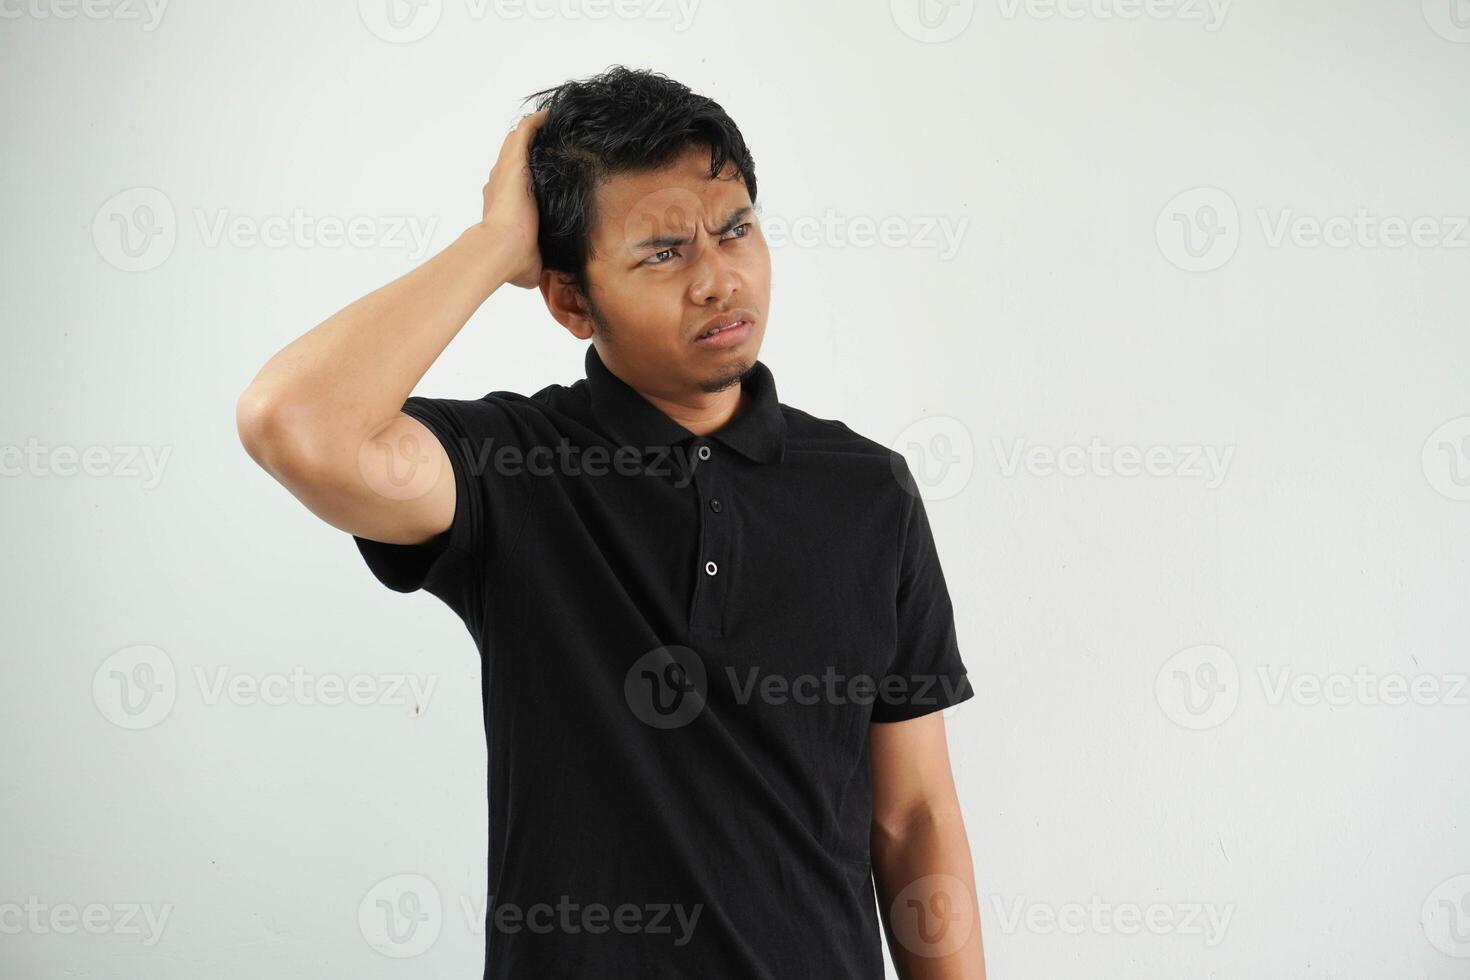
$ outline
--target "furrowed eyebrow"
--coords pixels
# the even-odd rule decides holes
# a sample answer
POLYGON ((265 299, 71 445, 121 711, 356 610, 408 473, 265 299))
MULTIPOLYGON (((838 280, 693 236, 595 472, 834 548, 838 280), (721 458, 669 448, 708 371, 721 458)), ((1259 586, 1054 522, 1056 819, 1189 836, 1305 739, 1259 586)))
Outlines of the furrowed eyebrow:
MULTIPOLYGON (((631 246, 631 251, 637 252, 652 249, 661 250, 686 244, 692 240, 687 236, 659 236, 642 240, 631 246)), ((753 214, 753 207, 744 206, 734 210, 715 232, 716 237, 724 235, 753 214)))

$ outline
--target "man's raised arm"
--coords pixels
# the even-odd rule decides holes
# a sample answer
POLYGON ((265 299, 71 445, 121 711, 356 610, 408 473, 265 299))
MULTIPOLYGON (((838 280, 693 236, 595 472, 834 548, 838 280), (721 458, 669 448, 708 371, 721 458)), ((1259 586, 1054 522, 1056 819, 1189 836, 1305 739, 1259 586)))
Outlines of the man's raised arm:
POLYGON ((462 233, 456 241, 412 271, 350 304, 281 350, 268 361, 237 401, 237 426, 248 454, 320 518, 340 529, 370 539, 399 544, 421 544, 450 527, 455 511, 455 478, 440 443, 426 426, 400 410, 417 383, 481 304, 505 282, 528 289, 538 283, 542 268, 537 244, 538 218, 526 159, 530 140, 547 115, 545 110, 525 116, 505 140, 485 187, 482 220, 462 233), (391 454, 378 449, 408 444, 429 458, 417 469, 434 480, 431 486, 395 487, 391 454))

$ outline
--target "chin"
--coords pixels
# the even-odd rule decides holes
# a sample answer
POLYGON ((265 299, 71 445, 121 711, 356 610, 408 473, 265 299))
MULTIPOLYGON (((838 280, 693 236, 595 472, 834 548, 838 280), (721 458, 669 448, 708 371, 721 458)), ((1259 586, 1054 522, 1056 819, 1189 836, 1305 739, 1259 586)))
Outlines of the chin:
POLYGON ((702 380, 699 385, 702 391, 709 393, 716 393, 738 385, 754 366, 754 359, 744 355, 740 355, 728 365, 722 367, 720 371, 702 380))

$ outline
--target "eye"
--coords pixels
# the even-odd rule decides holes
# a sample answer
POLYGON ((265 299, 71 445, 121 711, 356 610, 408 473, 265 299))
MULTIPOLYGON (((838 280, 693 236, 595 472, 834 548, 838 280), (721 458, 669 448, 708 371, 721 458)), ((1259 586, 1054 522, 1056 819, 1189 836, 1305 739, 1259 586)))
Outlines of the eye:
MULTIPOLYGON (((669 260, 661 260, 660 256, 670 256, 670 259, 678 254, 677 249, 671 248, 662 250, 653 254, 641 262, 640 265, 653 266, 667 264, 669 260)), ((747 222, 732 228, 728 236, 738 239, 748 237, 749 231, 753 223, 747 222)))

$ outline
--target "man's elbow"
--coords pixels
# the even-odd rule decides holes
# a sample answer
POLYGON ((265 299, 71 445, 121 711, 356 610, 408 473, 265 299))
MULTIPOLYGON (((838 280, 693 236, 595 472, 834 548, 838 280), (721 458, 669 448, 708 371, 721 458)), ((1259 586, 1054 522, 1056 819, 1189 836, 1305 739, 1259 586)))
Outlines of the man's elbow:
POLYGON ((311 428, 302 411, 284 399, 251 386, 242 393, 236 404, 236 427, 241 444, 251 458, 278 479, 289 477, 304 478, 316 468, 320 454, 312 447, 320 441, 310 437, 311 428))
POLYGON ((923 798, 914 801, 905 806, 884 811, 875 811, 871 823, 870 832, 875 845, 898 846, 909 840, 936 834, 956 824, 963 827, 963 817, 956 801, 923 798))

